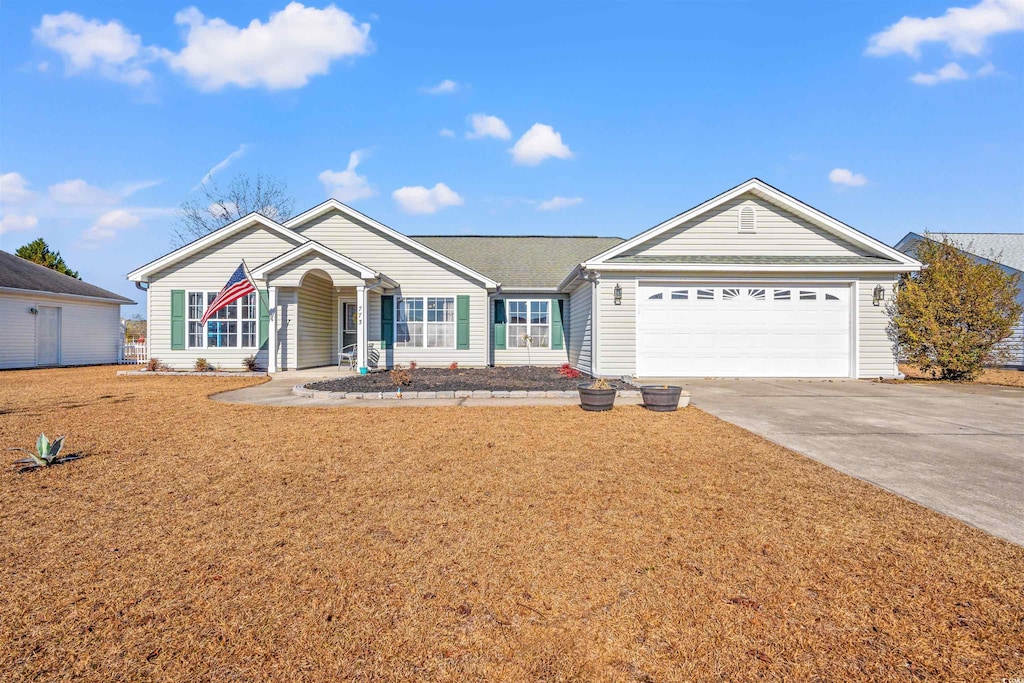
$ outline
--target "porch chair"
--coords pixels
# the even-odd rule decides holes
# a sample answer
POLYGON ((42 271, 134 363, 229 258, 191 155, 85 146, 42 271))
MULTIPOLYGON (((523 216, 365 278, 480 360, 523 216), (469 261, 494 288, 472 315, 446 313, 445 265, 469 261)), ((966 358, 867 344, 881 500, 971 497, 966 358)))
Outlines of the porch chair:
MULTIPOLYGON (((339 361, 338 368, 341 369, 343 363, 347 361, 350 370, 354 370, 358 360, 357 344, 351 344, 343 347, 339 352, 339 361)), ((367 368, 370 370, 376 369, 380 359, 380 352, 371 344, 367 344, 367 368)))

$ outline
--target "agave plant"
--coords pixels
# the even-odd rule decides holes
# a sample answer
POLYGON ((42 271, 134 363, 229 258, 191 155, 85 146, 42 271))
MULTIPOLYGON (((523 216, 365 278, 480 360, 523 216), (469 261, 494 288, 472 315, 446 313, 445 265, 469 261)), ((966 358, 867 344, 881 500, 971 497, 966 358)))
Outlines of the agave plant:
POLYGON ((69 455, 61 457, 60 454, 66 437, 62 436, 51 442, 45 434, 40 434, 36 443, 35 452, 22 448, 12 448, 7 450, 19 451, 28 455, 30 457, 15 461, 14 466, 19 468, 19 472, 43 467, 47 467, 80 458, 82 455, 69 455))

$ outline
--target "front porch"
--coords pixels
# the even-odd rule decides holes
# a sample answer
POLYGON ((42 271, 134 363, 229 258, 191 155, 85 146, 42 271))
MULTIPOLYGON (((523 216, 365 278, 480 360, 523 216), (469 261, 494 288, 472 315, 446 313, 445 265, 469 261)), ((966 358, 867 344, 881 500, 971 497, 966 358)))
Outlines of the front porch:
POLYGON ((307 243, 257 268, 253 273, 254 278, 261 279, 266 285, 269 314, 267 369, 269 373, 297 371, 338 366, 340 354, 345 350, 354 353, 356 368, 365 369, 370 365, 369 339, 371 299, 375 300, 379 327, 379 298, 384 289, 393 289, 394 283, 384 276, 317 243, 307 243))

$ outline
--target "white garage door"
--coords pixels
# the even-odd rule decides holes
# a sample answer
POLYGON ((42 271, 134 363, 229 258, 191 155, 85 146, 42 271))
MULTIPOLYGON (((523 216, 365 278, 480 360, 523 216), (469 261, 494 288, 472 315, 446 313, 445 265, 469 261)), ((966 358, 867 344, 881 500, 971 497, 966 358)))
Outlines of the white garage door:
POLYGON ((850 345, 851 291, 849 286, 709 284, 678 285, 662 284, 641 284, 637 293, 637 375, 643 377, 849 377, 851 372, 850 345))

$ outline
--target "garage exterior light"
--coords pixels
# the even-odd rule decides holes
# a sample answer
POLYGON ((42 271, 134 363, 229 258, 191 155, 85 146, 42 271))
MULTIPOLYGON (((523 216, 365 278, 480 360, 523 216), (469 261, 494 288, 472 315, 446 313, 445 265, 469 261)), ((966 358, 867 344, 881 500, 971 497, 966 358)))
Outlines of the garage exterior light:
POLYGON ((613 299, 614 305, 621 305, 622 299, 622 289, 620 284, 616 284, 613 290, 613 299))
POLYGON ((885 290, 883 286, 879 284, 880 285, 876 285, 873 291, 873 295, 872 302, 874 306, 880 306, 885 296, 885 290))

